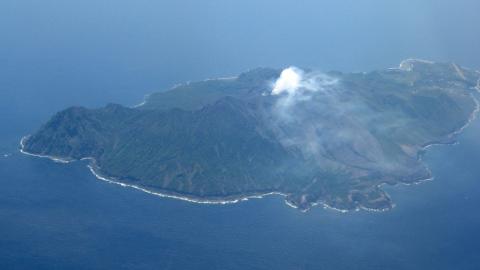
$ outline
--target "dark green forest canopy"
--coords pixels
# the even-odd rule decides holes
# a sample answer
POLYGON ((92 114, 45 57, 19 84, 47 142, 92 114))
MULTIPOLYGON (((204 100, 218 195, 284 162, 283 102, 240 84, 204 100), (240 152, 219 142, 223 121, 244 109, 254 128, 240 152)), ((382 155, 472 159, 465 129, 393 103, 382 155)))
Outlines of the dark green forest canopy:
POLYGON ((406 60, 397 68, 364 73, 353 73, 302 71, 304 77, 299 92, 272 95, 272 89, 282 70, 264 68, 251 70, 236 77, 195 82, 178 86, 168 91, 151 94, 142 106, 130 108, 114 104, 98 109, 72 107, 56 114, 34 134, 24 141, 24 152, 73 160, 91 157, 96 161, 92 164, 98 173, 117 181, 135 185, 156 192, 200 200, 219 201, 246 197, 274 192, 284 194, 289 203, 302 209, 307 209, 318 203, 345 210, 364 208, 379 210, 389 209, 392 205, 390 198, 379 188, 381 184, 413 183, 432 177, 429 171, 419 158, 425 146, 435 143, 452 143, 460 130, 470 121, 477 109, 476 93, 480 74, 451 63, 434 63, 417 60, 406 60))

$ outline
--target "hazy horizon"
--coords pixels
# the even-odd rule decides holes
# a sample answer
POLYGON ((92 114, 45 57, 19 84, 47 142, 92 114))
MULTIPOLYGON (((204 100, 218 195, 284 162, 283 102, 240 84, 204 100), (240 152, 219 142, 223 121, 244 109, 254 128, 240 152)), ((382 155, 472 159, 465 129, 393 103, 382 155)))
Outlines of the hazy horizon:
MULTIPOLYGON (((479 202, 478 166, 474 164, 480 157, 480 147, 476 140, 480 127, 477 119, 461 138, 460 146, 429 149, 425 159, 437 179, 421 185, 385 187, 399 207, 384 213, 356 212, 342 214, 317 207, 306 213, 288 207, 277 197, 219 206, 196 204, 162 198, 97 180, 81 161, 66 165, 21 155, 18 150, 21 137, 34 132, 57 112, 71 106, 102 107, 111 102, 131 106, 141 103, 146 94, 168 89, 176 84, 218 77, 233 76, 257 67, 285 68, 290 66, 325 71, 362 72, 398 66, 402 60, 410 58, 426 59, 438 62, 454 62, 463 67, 480 69, 479 0, 421 0, 415 1, 385 0, 274 0, 160 0, 89 0, 75 1, 53 0, 1 0, 0 6, 0 185, 0 269, 157 269, 270 269, 399 269, 478 269, 480 216, 474 214, 479 202)), ((279 82, 277 92, 286 92, 279 82)), ((291 78, 284 85, 292 85, 291 78)))

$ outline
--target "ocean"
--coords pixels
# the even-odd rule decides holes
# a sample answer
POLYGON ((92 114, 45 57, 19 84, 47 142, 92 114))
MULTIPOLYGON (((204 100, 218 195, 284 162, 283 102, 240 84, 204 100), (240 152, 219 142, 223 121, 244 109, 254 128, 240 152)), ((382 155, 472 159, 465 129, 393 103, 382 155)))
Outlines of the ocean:
POLYGON ((480 205, 480 169, 476 163, 480 158, 480 147, 477 142, 477 135, 480 130, 480 121, 475 121, 459 139, 460 144, 449 146, 437 146, 430 148, 424 158, 436 176, 435 180, 417 185, 388 187, 388 191, 397 205, 393 210, 384 213, 360 212, 342 213, 317 207, 305 214, 286 205, 281 197, 275 196, 227 205, 204 205, 158 197, 98 180, 86 169, 86 161, 67 164, 55 163, 49 160, 22 155, 15 151, 0 159, 0 269, 478 269, 480 244, 478 205, 480 205))
POLYGON ((478 1, 419 1, 414 4, 403 1, 308 1, 297 5, 290 1, 174 1, 61 1, 4 1, 0 4, 0 201, 0 269, 223 269, 330 269, 334 270, 375 269, 381 270, 414 269, 480 269, 480 214, 480 167, 479 120, 474 121, 459 138, 459 144, 430 147, 424 157, 436 179, 418 185, 386 187, 396 205, 393 210, 381 213, 363 211, 344 213, 316 207, 305 213, 287 206, 279 195, 229 205, 205 205, 163 198, 96 179, 88 170, 86 161, 62 164, 21 154, 18 148, 21 137, 33 132, 55 112, 73 105, 98 107, 110 102, 131 106, 142 102, 144 95, 165 89, 185 81, 233 75, 258 66, 283 67, 291 65, 327 70, 362 71, 395 66, 407 57, 427 58, 438 61, 452 61, 473 68, 480 67, 480 37, 473 34, 480 24, 478 1))

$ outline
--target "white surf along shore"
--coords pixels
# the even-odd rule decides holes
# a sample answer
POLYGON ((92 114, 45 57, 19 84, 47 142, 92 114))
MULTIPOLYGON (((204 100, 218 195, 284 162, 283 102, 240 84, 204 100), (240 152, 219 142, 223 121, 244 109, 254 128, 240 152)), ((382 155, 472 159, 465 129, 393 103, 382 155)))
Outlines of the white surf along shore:
MULTIPOLYGON (((154 191, 135 185, 122 182, 120 180, 103 176, 96 168, 95 163, 95 159, 92 157, 86 157, 79 160, 89 160, 91 162, 87 166, 92 174, 98 179, 109 183, 131 188, 153 195, 166 198, 170 198, 180 200, 196 203, 205 204, 231 204, 249 200, 250 199, 260 199, 266 196, 274 195, 278 195, 286 197, 288 195, 278 192, 272 192, 249 195, 241 196, 237 198, 221 200, 219 199, 208 199, 194 198, 186 196, 176 195, 154 191)), ((26 155, 41 158, 46 158, 58 163, 67 164, 72 162, 79 161, 72 159, 67 159, 60 157, 45 155, 34 154, 27 152, 24 148, 25 144, 24 142, 28 139, 30 135, 22 137, 20 144, 20 152, 26 155)), ((298 208, 296 206, 291 204, 286 201, 287 205, 288 205, 294 208, 298 208)))
MULTIPOLYGON (((95 159, 92 157, 86 157, 79 160, 88 160, 91 162, 87 166, 91 173, 99 180, 112 184, 118 185, 122 187, 132 188, 155 196, 185 201, 193 203, 204 204, 214 204, 219 205, 232 204, 250 200, 251 199, 261 199, 267 196, 277 195, 285 198, 284 200, 285 204, 293 208, 298 209, 297 206, 289 202, 286 198, 289 195, 279 192, 270 192, 247 195, 235 197, 231 199, 215 199, 197 198, 154 191, 147 189, 137 185, 125 183, 120 180, 104 176, 99 172, 95 165, 95 159)), ((57 163, 66 164, 77 161, 73 159, 67 159, 60 157, 35 154, 27 152, 24 148, 24 143, 31 135, 23 136, 20 142, 20 153, 30 156, 49 159, 57 163)), ((346 213, 352 210, 338 209, 333 207, 323 202, 315 202, 311 207, 322 205, 324 209, 328 209, 343 213, 346 213)), ((361 207, 361 209, 368 211, 379 212, 385 211, 389 209, 372 209, 361 207)), ((303 213, 310 209, 302 210, 303 213)), ((358 207, 355 211, 361 210, 358 207)))
MULTIPOLYGON (((205 204, 231 204, 249 200, 250 199, 260 199, 267 196, 276 195, 284 197, 284 202, 289 206, 298 210, 298 207, 287 200, 288 195, 280 192, 270 192, 246 195, 232 196, 232 199, 211 199, 186 196, 178 194, 173 194, 165 192, 153 191, 137 185, 121 182, 121 180, 104 176, 99 172, 99 168, 95 165, 96 161, 93 157, 86 157, 79 160, 88 160, 91 162, 87 166, 92 174, 98 179, 111 184, 115 184, 124 187, 132 188, 149 194, 165 198, 175 199, 194 203, 205 204)), ((395 207, 396 205, 392 203, 391 208, 379 209, 374 209, 361 206, 351 210, 340 209, 333 207, 322 201, 312 203, 310 208, 301 211, 305 212, 314 207, 320 204, 324 209, 328 209, 343 213, 347 213, 351 211, 357 211, 362 210, 374 212, 383 212, 395 207)), ((20 143, 20 153, 35 157, 46 158, 58 163, 66 164, 78 160, 46 155, 41 155, 27 152, 24 148, 25 142, 31 135, 28 135, 21 138, 20 143)), ((448 137, 452 138, 460 133, 472 123, 476 119, 480 109, 480 103, 474 94, 470 94, 475 104, 475 108, 469 117, 468 121, 461 127, 457 130, 451 133, 448 137)), ((408 64, 413 65, 415 61, 426 63, 434 63, 426 60, 408 59, 403 61, 397 69, 403 70, 408 72, 413 68, 412 66, 404 67, 408 64)), ((394 185, 415 185, 434 180, 433 176, 423 179, 417 179, 410 183, 400 182, 394 185)), ((426 150, 432 146, 439 145, 455 145, 451 143, 439 143, 435 142, 422 147, 421 150, 426 150)), ((148 98, 146 94, 144 101, 132 108, 143 106, 148 98)), ((480 78, 475 89, 480 94, 480 78)), ((222 79, 235 79, 235 77, 219 78, 222 79)), ((380 183, 378 188, 384 185, 388 183, 380 183)), ((388 196, 386 192, 384 193, 388 196)))

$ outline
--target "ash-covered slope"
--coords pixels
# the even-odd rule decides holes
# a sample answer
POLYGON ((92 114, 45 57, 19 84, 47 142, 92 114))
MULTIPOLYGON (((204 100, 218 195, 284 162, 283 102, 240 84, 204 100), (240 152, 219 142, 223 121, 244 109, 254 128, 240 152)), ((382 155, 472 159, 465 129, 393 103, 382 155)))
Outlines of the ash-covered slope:
POLYGON ((434 143, 449 143, 474 115, 477 105, 474 95, 479 77, 478 73, 450 64, 438 64, 416 60, 406 60, 398 68, 372 72, 345 74, 337 72, 323 73, 292 68, 281 71, 270 69, 256 69, 234 78, 210 80, 182 85, 169 91, 151 95, 143 106, 130 108, 112 104, 100 109, 70 108, 57 114, 36 133, 23 141, 23 150, 29 153, 72 160, 91 157, 96 171, 106 177, 161 193, 185 197, 201 201, 223 201, 270 193, 285 194, 289 203, 302 209, 307 209, 319 202, 345 211, 361 207, 378 210, 389 209, 392 205, 390 199, 378 186, 382 184, 411 183, 432 177, 419 157, 425 146, 434 143))

